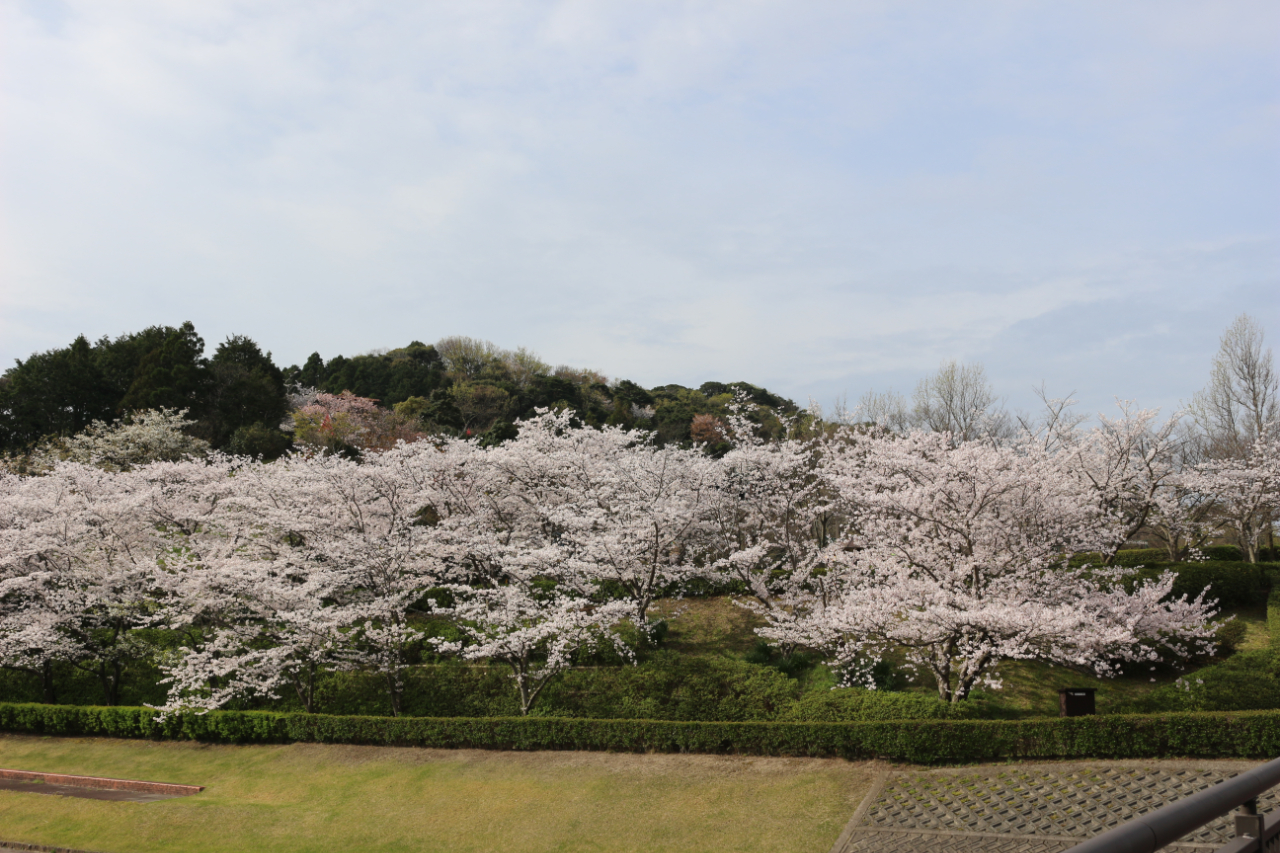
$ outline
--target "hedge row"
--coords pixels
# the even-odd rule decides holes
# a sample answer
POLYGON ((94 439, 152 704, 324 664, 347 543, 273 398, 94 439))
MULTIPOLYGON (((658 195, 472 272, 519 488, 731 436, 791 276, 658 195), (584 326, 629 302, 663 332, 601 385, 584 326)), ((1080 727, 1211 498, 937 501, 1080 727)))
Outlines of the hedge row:
POLYGON ((1267 600, 1267 623, 1270 647, 1273 658, 1280 659, 1280 584, 1274 584, 1267 600))
POLYGON ((177 716, 160 721, 152 709, 0 703, 0 730, 35 734, 193 740, 226 743, 310 742, 452 748, 718 753, 887 759, 922 764, 952 764, 1013 759, 1201 757, 1273 757, 1280 753, 1280 712, 1191 713, 1007 720, 924 720, 856 722, 713 722, 547 718, 382 718, 229 711, 177 716))
POLYGON ((1231 562, 1207 561, 1154 566, 1138 570, 1138 577, 1154 578, 1167 570, 1172 570, 1176 575, 1170 594, 1174 598, 1185 596, 1193 598, 1202 592, 1206 592, 1206 598, 1216 600, 1220 608, 1235 608, 1261 605, 1266 599, 1270 582, 1264 567, 1254 564, 1231 562))

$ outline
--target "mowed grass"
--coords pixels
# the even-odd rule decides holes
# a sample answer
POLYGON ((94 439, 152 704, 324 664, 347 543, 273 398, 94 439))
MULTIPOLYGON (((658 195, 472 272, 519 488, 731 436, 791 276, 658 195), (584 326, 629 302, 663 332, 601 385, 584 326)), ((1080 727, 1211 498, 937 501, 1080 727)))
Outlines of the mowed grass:
POLYGON ((681 599, 663 599, 655 602, 651 611, 652 617, 668 619, 669 630, 663 647, 685 654, 705 655, 742 654, 751 650, 760 639, 753 629, 766 625, 765 619, 736 603, 730 596, 681 599))
POLYGON ((0 767, 205 785, 200 795, 141 804, 0 791, 0 839, 119 853, 233 851, 504 851, 813 851, 829 849, 867 790, 877 767, 843 760, 557 752, 526 753, 321 745, 235 746, 94 739, 0 736, 0 767))

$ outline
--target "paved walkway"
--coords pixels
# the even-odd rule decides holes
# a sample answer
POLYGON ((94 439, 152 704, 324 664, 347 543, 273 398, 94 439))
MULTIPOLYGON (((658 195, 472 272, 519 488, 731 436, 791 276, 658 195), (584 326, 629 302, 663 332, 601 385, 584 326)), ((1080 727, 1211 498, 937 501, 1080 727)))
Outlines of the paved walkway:
MULTIPOLYGON (((889 771, 880 776, 830 853, 1057 853, 1134 817, 1256 766, 1258 762, 1226 761, 1105 762, 992 765, 954 769, 889 771)), ((1228 815, 1166 849, 1173 851, 1211 851, 1231 840, 1232 819, 1228 815)), ((1259 800, 1263 811, 1280 806, 1280 798, 1274 790, 1259 800)))

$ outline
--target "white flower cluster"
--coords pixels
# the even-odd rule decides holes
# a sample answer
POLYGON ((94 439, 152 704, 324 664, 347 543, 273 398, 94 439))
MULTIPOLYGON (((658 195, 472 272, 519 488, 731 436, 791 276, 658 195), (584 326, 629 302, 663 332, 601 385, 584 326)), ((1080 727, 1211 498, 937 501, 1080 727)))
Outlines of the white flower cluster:
POLYGON ((67 439, 55 441, 40 448, 32 456, 32 468, 45 471, 60 460, 96 466, 111 471, 123 471, 142 464, 160 461, 175 461, 207 455, 210 449, 209 443, 186 432, 197 423, 186 418, 186 412, 161 408, 136 412, 115 423, 95 421, 83 431, 67 439))
POLYGON ((1248 462, 1178 471, 1169 466, 1149 413, 1130 413, 1093 431, 996 443, 917 431, 900 434, 848 426, 811 433, 802 421, 786 423, 782 440, 761 440, 741 398, 722 429, 731 448, 718 460, 695 448, 660 446, 633 430, 576 427, 569 412, 544 412, 522 423, 516 439, 488 448, 471 439, 401 442, 356 461, 330 453, 295 454, 274 462, 211 455, 185 434, 180 413, 157 412, 71 440, 43 476, 0 475, 0 664, 40 674, 53 696, 52 663, 69 660, 116 675, 149 654, 161 660, 170 686, 168 710, 214 708, 238 699, 294 694, 306 710, 315 710, 317 675, 355 668, 382 676, 393 712, 400 712, 405 671, 424 649, 508 665, 526 714, 547 682, 599 644, 618 645, 621 620, 645 630, 653 602, 700 578, 749 590, 745 603, 765 618, 760 635, 785 648, 819 648, 848 678, 863 682, 876 659, 901 652, 935 676, 942 697, 955 702, 992 678, 1001 659, 1035 659, 1115 673, 1122 663, 1150 662, 1163 650, 1186 656, 1211 644, 1211 602, 1168 598, 1172 574, 1125 588, 1123 570, 1102 566, 1071 568, 1063 556, 1084 551, 1114 552, 1138 519, 1170 512, 1157 498, 1175 486, 1187 495, 1209 494, 1246 532, 1276 509, 1276 446, 1260 444, 1248 462), (430 640, 420 629, 424 614, 454 620, 455 640, 430 640), (151 627, 183 632, 187 643, 175 652, 148 645, 151 627))

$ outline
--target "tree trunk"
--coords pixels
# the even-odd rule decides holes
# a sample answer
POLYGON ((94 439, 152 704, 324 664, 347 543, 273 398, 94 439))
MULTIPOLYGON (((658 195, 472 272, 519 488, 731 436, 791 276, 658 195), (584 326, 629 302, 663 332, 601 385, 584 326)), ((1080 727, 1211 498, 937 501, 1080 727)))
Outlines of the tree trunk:
POLYGON ((42 665, 41 674, 42 680, 43 700, 45 704, 56 704, 56 695, 53 677, 52 664, 52 660, 45 660, 42 665))
POLYGON ((401 698, 402 688, 395 674, 391 672, 386 672, 386 679, 391 707, 393 717, 399 717, 401 709, 401 698))

